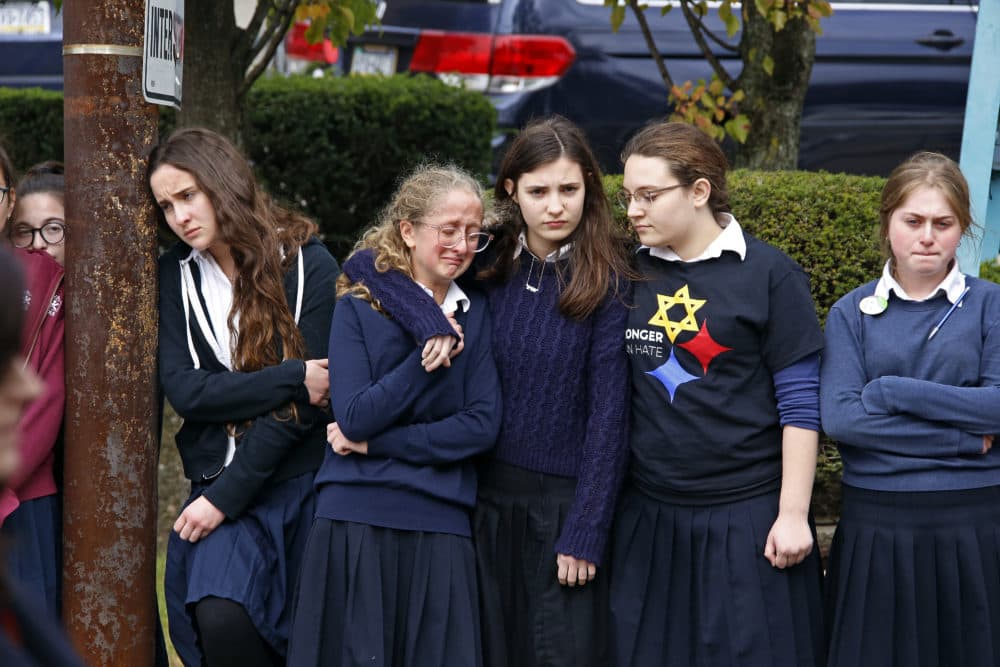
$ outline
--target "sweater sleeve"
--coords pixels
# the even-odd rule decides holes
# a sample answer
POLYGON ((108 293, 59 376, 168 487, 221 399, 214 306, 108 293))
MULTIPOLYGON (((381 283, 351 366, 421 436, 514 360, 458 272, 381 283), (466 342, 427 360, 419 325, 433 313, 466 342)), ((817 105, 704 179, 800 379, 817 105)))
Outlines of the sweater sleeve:
MULTIPOLYGON (((464 386, 465 405, 459 412, 429 423, 416 423, 392 427, 369 439, 369 454, 382 457, 391 457, 418 465, 440 465, 464 460, 490 449, 494 444, 499 431, 502 411, 498 374, 488 341, 491 329, 488 311, 480 321, 482 325, 478 331, 467 332, 466 339, 472 349, 466 349, 463 354, 473 355, 463 367, 465 371, 464 386)), ((455 372, 454 367, 445 372, 455 372)))
MULTIPOLYGON (((1000 386, 958 387, 920 379, 892 376, 884 376, 868 382, 862 393, 862 400, 869 413, 906 414, 933 421, 946 423, 961 430, 976 434, 1000 434, 1000 386)), ((975 453, 981 450, 981 446, 968 453, 975 453)))
POLYGON ((826 344, 822 358, 820 387, 821 417, 824 431, 833 439, 854 447, 906 456, 933 457, 952 457, 960 453, 981 450, 982 438, 942 422, 902 413, 890 414, 885 411, 869 412, 861 396, 868 382, 864 361, 863 348, 856 322, 853 326, 840 304, 833 306, 828 316, 826 328, 826 344))
POLYGON ((627 417, 629 388, 628 362, 623 342, 628 310, 619 296, 609 294, 593 318, 593 330, 586 371, 588 375, 588 412, 587 431, 582 451, 575 497, 555 546, 555 552, 600 564, 604 555, 609 532, 628 457, 627 417))
MULTIPOLYGON (((295 401, 297 418, 278 417, 270 410, 256 417, 241 437, 231 462, 207 489, 203 495, 230 518, 234 518, 245 510, 293 448, 300 446, 307 440, 316 428, 321 428, 330 419, 327 412, 310 404, 306 401, 295 401)), ((324 358, 335 298, 335 282, 339 271, 336 261, 321 245, 317 250, 307 251, 305 259, 307 269, 299 328, 303 334, 308 358, 324 358)))
POLYGON ((433 336, 444 335, 457 336, 437 303, 410 278, 395 270, 380 272, 375 267, 373 252, 368 248, 355 253, 344 263, 344 272, 352 281, 363 283, 386 312, 420 343, 424 343, 433 336))
POLYGON ((447 370, 440 368, 429 374, 421 366, 421 349, 415 346, 399 365, 380 377, 375 377, 369 347, 378 343, 376 335, 365 330, 359 309, 372 309, 369 304, 349 296, 341 300, 336 312, 330 334, 329 364, 331 389, 331 401, 337 422, 346 438, 356 442, 368 441, 397 422, 409 409, 416 398, 430 383, 436 375, 447 370))
POLYGON ((21 459, 16 472, 8 482, 8 486, 16 492, 51 455, 63 423, 65 400, 64 355, 64 320, 62 307, 56 315, 48 318, 38 342, 44 343, 44 349, 37 349, 37 362, 34 369, 44 382, 45 389, 42 395, 27 407, 21 421, 20 451, 21 459))
MULTIPOLYGON (((308 401, 308 393, 304 386, 305 368, 303 361, 293 359, 252 372, 214 371, 194 367, 188 345, 186 318, 182 304, 180 266, 174 254, 170 253, 160 260, 159 343, 159 367, 160 381, 168 400, 182 418, 205 422, 235 422, 249 419, 277 408, 293 400, 308 401)), ((191 326, 197 326, 192 315, 191 326)))

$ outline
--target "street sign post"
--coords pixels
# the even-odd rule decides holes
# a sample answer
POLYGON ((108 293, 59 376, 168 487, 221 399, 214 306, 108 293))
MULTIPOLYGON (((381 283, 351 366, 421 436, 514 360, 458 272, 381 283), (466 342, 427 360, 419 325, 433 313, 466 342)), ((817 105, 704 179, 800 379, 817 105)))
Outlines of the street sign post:
POLYGON ((143 59, 143 95, 146 102, 180 108, 182 94, 184 30, 184 7, 183 0, 146 0, 143 59))

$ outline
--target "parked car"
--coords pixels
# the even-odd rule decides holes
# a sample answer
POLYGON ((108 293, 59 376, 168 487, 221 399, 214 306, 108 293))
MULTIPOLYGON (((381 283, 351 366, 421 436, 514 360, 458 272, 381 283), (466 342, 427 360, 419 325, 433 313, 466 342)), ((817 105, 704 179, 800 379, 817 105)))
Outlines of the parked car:
MULTIPOLYGON (((500 127, 509 131, 495 137, 494 145, 500 152, 514 131, 534 117, 560 113, 580 124, 590 137, 605 170, 620 171, 618 155, 626 140, 645 122, 667 114, 667 93, 631 13, 616 34, 610 30, 609 10, 601 0, 387 0, 380 27, 350 40, 345 55, 345 71, 357 74, 428 73, 486 94, 497 108, 500 127)), ((861 0, 848 3, 833 1, 833 16, 822 21, 823 35, 817 39, 816 59, 803 111, 799 167, 885 175, 894 165, 916 150, 933 149, 958 157, 978 4, 977 0, 861 0)), ((679 10, 660 16, 663 0, 651 0, 647 17, 675 81, 708 79, 711 74, 679 10)), ((735 55, 720 50, 718 54, 730 68, 740 66, 735 55)), ((713 10, 707 20, 724 37, 725 33, 713 10)))
POLYGON ((62 89, 62 16, 49 1, 35 2, 10 2, 0 3, 0 87, 27 87, 36 86, 55 89, 62 89))

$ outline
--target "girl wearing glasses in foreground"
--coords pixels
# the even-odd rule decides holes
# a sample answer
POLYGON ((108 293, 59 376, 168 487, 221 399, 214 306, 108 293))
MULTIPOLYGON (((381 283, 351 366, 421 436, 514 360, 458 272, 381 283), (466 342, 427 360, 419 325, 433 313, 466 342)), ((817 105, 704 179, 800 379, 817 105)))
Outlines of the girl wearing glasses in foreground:
MULTIPOLYGON (((520 133, 503 160, 494 193, 500 225, 490 229, 497 237, 477 262, 477 277, 486 291, 493 324, 493 355, 499 370, 503 407, 500 435, 491 456, 483 462, 474 519, 474 540, 478 562, 485 664, 493 667, 546 665, 601 666, 609 664, 607 576, 598 569, 607 563, 606 543, 626 457, 627 369, 622 336, 626 315, 624 279, 631 275, 624 246, 615 237, 611 213, 596 161, 579 127, 559 117, 530 124, 520 133)), ((398 272, 378 273, 367 255, 360 254, 348 262, 348 275, 363 280, 390 314, 422 341, 436 334, 451 334, 451 326, 427 297, 405 283, 398 272)))
POLYGON ((817 453, 819 422, 819 355, 823 342, 805 272, 783 253, 745 233, 730 212, 726 181, 727 160, 717 144, 693 126, 663 122, 643 129, 626 145, 622 200, 641 243, 635 264, 645 279, 636 282, 626 335, 632 377, 631 466, 614 528, 611 590, 616 666, 699 665, 754 667, 802 667, 822 664, 824 658, 819 563, 809 509, 817 453))
POLYGON ((501 407, 496 369, 490 350, 491 317, 483 296, 474 290, 464 291, 453 281, 469 267, 476 250, 489 241, 481 231, 483 217, 482 190, 468 174, 452 167, 421 166, 403 182, 377 225, 366 232, 357 247, 372 250, 376 266, 400 272, 441 311, 450 313, 466 336, 465 350, 445 367, 429 373, 424 369, 423 346, 382 310, 363 283, 341 278, 330 337, 330 388, 336 422, 326 428, 330 447, 316 478, 317 510, 304 557, 288 663, 300 667, 370 663, 381 666, 440 665, 481 665, 481 649, 475 565, 470 517, 477 486, 473 457, 492 447, 498 431, 501 407))
POLYGON ((0 496, 0 523, 11 544, 7 555, 9 573, 55 618, 59 613, 59 593, 61 586, 61 509, 54 469, 62 427, 65 401, 63 275, 65 241, 63 166, 57 162, 46 162, 30 168, 17 185, 15 200, 13 191, 6 194, 14 204, 7 233, 27 277, 24 297, 27 321, 23 353, 28 367, 44 380, 44 391, 38 399, 30 403, 21 424, 20 464, 0 496))
POLYGON ((1000 422, 1000 286, 960 273, 955 256, 960 241, 973 242, 968 186, 956 163, 941 154, 919 153, 896 168, 882 189, 879 235, 887 262, 880 278, 850 292, 833 306, 828 317, 821 380, 823 429, 838 442, 844 465, 841 518, 831 547, 826 608, 831 630, 830 665, 910 665, 982 667, 1000 665, 1000 456, 993 445, 1000 422))

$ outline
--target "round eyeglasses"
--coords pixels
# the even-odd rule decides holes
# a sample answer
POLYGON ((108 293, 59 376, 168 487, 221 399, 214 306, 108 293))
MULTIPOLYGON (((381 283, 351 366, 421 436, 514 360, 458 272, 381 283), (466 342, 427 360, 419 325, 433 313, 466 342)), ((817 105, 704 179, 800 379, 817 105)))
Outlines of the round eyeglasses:
POLYGON ((642 208, 646 208, 652 205, 652 204, 659 195, 680 187, 684 186, 683 182, 673 185, 651 190, 645 189, 640 189, 633 194, 624 189, 620 190, 615 197, 618 204, 623 210, 627 211, 633 200, 642 208))
POLYGON ((444 226, 425 223, 418 223, 430 228, 437 230, 437 240, 439 245, 449 249, 457 247, 464 238, 469 248, 473 249, 476 253, 483 251, 494 237, 493 235, 485 232, 474 232, 466 234, 462 228, 448 225, 444 226))
POLYGON ((34 228, 27 224, 23 223, 15 223, 11 229, 10 238, 13 245, 18 248, 26 248, 34 245, 35 234, 39 234, 44 242, 48 245, 57 245, 63 242, 65 235, 65 223, 56 221, 51 221, 38 228, 34 228))

